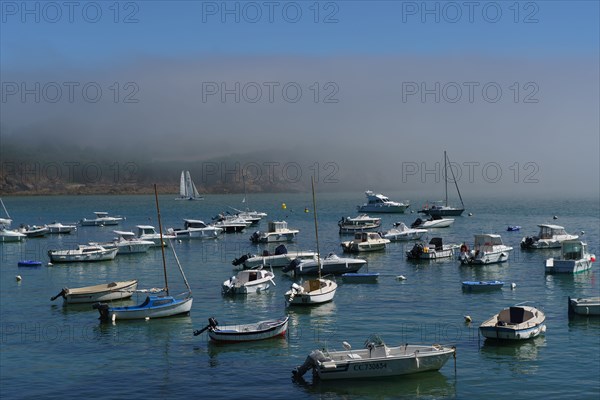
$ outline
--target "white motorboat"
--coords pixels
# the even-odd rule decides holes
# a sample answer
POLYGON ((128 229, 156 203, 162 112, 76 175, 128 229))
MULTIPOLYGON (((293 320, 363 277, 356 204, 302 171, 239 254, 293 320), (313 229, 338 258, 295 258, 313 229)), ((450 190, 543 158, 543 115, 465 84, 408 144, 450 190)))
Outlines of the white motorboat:
POLYGON ((534 307, 521 305, 517 305, 506 308, 481 324, 479 328, 482 335, 489 339, 516 340, 523 340, 533 338, 538 336, 546 332, 545 318, 545 314, 540 310, 534 307))
POLYGON ((345 241, 341 243, 344 252, 354 253, 376 251, 385 250, 386 245, 390 243, 390 240, 382 237, 378 232, 360 232, 355 234, 354 240, 350 241, 345 241))
POLYGON ((428 232, 426 229, 412 228, 407 227, 403 222, 399 222, 394 224, 394 228, 386 232, 384 232, 383 237, 392 241, 401 241, 420 240, 423 235, 428 232))
MULTIPOLYGON (((148 225, 137 225, 136 227, 138 231, 137 234, 137 238, 143 240, 150 241, 154 243, 152 247, 161 247, 161 236, 160 232, 157 232, 154 226, 148 225)), ((168 234, 162 234, 163 243, 162 244, 166 245, 165 240, 176 239, 175 235, 167 233, 168 234)))
POLYGON ((568 297, 569 311, 569 315, 575 314, 584 315, 600 315, 600 297, 580 298, 572 298, 568 297))
POLYGON ((577 273, 592 269, 592 264, 596 259, 594 254, 590 254, 587 250, 587 244, 579 240, 566 240, 562 242, 562 256, 559 258, 550 258, 546 260, 545 267, 546 273, 577 273))
POLYGON ((90 245, 79 245, 77 249, 67 250, 49 250, 48 252, 51 262, 57 263, 78 262, 89 262, 113 260, 117 254, 118 250, 117 248, 112 248, 108 249, 98 245, 88 244, 90 245))
POLYGON ((411 224, 411 228, 429 229, 434 228, 443 228, 451 226, 454 222, 454 219, 449 218, 445 218, 438 216, 431 216, 429 219, 425 220, 418 218, 411 224))
POLYGON ((279 268, 287 266, 294 260, 298 258, 302 260, 311 260, 316 256, 316 252, 312 251, 289 251, 283 243, 275 249, 274 254, 265 249, 262 255, 256 255, 249 253, 233 260, 232 265, 237 266, 242 265, 246 269, 251 269, 263 266, 264 267, 279 268))
POLYGON ((138 282, 137 280, 128 280, 130 281, 113 282, 86 287, 72 288, 63 288, 61 292, 49 299, 52 301, 59 297, 63 297, 65 303, 69 304, 80 303, 91 303, 99 301, 109 301, 129 298, 136 291, 138 282))
POLYGON ((358 211, 364 213, 404 213, 405 211, 410 205, 408 201, 405 203, 392 201, 387 197, 382 194, 373 192, 368 189, 365 193, 367 198, 367 202, 361 206, 357 206, 358 211))
POLYGON ((412 249, 406 252, 407 258, 412 259, 433 260, 443 258, 450 258, 455 256, 455 253, 459 246, 455 244, 443 244, 443 238, 435 237, 430 240, 428 245, 420 242, 415 244, 412 249))
POLYGON ((113 248, 117 248, 118 250, 117 254, 131 254, 147 252, 149 248, 155 245, 154 241, 138 239, 133 232, 115 230, 114 233, 118 235, 112 242, 104 243, 89 243, 92 244, 96 244, 108 249, 113 248))
POLYGON ((18 232, 25 234, 26 236, 31 238, 34 237, 42 237, 46 235, 49 231, 49 230, 46 226, 28 225, 22 225, 18 230, 18 232))
POLYGON ((118 225, 124 218, 119 216, 113 217, 114 216, 109 216, 107 212, 93 212, 97 217, 93 219, 89 219, 83 218, 85 219, 80 220, 80 226, 101 226, 118 225))
POLYGON ((199 335, 208 329, 208 336, 212 341, 220 343, 235 343, 262 340, 285 336, 287 330, 289 317, 287 316, 283 318, 275 320, 266 320, 248 324, 243 324, 220 326, 215 318, 209 318, 209 324, 203 329, 194 331, 194 336, 199 335))
POLYGON ((506 262, 513 248, 504 244, 500 235, 496 234, 478 234, 474 236, 474 245, 472 250, 469 250, 468 246, 464 245, 461 246, 459 258, 462 264, 486 264, 506 262))
POLYGON ((356 272, 368 263, 366 260, 358 258, 344 257, 340 257, 333 253, 330 253, 327 257, 317 260, 316 256, 309 260, 295 259, 287 266, 283 267, 282 272, 295 276, 308 275, 316 275, 320 272, 325 275, 337 275, 356 272))
POLYGON ((296 378, 301 378, 309 369, 313 369, 313 376, 322 380, 376 378, 411 374, 428 371, 436 371, 442 368, 450 357, 455 354, 456 349, 452 347, 446 347, 439 345, 412 345, 406 344, 394 347, 388 347, 379 336, 373 335, 365 341, 365 348, 354 350, 347 342, 343 342, 344 350, 339 351, 317 350, 312 351, 303 364, 295 369, 293 373, 296 378))
POLYGON ((261 269, 254 269, 250 270, 244 270, 240 271, 234 276, 223 282, 222 287, 222 293, 227 295, 258 293, 269 289, 271 282, 274 286, 275 284, 273 280, 274 276, 274 272, 261 269))
POLYGON ((233 215, 251 223, 251 225, 255 225, 259 223, 262 219, 263 218, 267 216, 267 213, 262 212, 258 211, 252 210, 247 209, 243 211, 232 207, 229 207, 236 211, 237 212, 233 215))
POLYGON ((285 292, 284 296, 288 305, 315 305, 325 303, 333 300, 338 286, 334 280, 320 278, 309 279, 304 281, 300 284, 296 283, 292 284, 290 289, 285 292))
POLYGON ((179 197, 175 198, 175 200, 203 200, 204 197, 200 195, 194 183, 191 178, 190 171, 181 171, 180 182, 179 197))
POLYGON ((550 224, 539 224, 538 226, 540 229, 537 236, 530 236, 523 238, 520 244, 521 248, 526 249, 537 249, 560 248, 562 241, 578 239, 578 235, 568 234, 562 226, 550 224))
POLYGON ((62 223, 58 222, 54 222, 50 224, 45 225, 47 226, 49 235, 50 234, 68 234, 77 229, 76 225, 63 225, 62 223))
POLYGON ((222 228, 207 224, 203 220, 184 219, 184 229, 170 228, 166 231, 170 235, 174 235, 178 239, 198 239, 215 238, 224 232, 222 228))
POLYGON ((242 218, 235 216, 223 214, 220 214, 216 217, 212 219, 217 221, 213 223, 214 226, 222 229, 226 233, 233 233, 242 231, 252 224, 252 223, 242 218))
POLYGON ((254 243, 288 242, 294 240, 296 235, 300 232, 296 229, 289 229, 286 221, 270 221, 268 225, 268 231, 264 232, 256 231, 251 235, 250 240, 254 243))
POLYGON ((7 218, 0 218, 0 242, 4 243, 5 242, 20 242, 24 238, 26 238, 26 235, 18 231, 9 229, 12 223, 12 220, 1 198, 0 199, 0 204, 3 208, 7 218))
POLYGON ((366 214, 361 214, 356 217, 344 217, 338 222, 339 230, 339 234, 350 233, 363 232, 367 231, 371 231, 381 226, 381 218, 371 217, 366 214))
POLYGON ((427 204, 418 212, 432 216, 460 216, 464 211, 464 205, 453 169, 450 166, 450 171, 452 175, 452 178, 460 200, 461 206, 459 207, 448 206, 448 180, 449 178, 447 173, 450 163, 445 150, 444 152, 444 171, 445 193, 445 200, 443 201, 434 202, 431 204, 427 204))

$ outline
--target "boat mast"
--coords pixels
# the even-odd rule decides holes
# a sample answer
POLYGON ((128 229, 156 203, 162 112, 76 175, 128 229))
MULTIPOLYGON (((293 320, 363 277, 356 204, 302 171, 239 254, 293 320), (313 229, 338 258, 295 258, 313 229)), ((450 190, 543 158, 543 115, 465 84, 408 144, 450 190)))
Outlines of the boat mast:
POLYGON ((445 163, 444 170, 445 189, 445 205, 447 208, 448 204, 448 196, 447 183, 448 179, 447 172, 447 158, 446 151, 444 151, 444 165, 445 163))
POLYGON ((0 199, 0 203, 1 203, 5 213, 6 214, 8 219, 12 219, 11 218, 1 198, 0 199))
POLYGON ((169 294, 168 281, 167 275, 165 256, 162 229, 161 219, 157 191, 157 186, 158 185, 154 184, 155 199, 157 211, 157 216, 159 225, 159 229, 161 248, 163 264, 164 277, 165 285, 165 289, 168 297, 169 294))
MULTIPOLYGON (((453 177, 453 181, 454 181, 457 192, 461 203, 462 208, 464 209, 464 205, 460 191, 458 187, 457 181, 453 172, 452 166, 450 169, 453 177)), ((449 164, 449 159, 448 162, 449 164)), ((446 159, 446 156, 445 157, 446 159)), ((447 197, 447 194, 446 195, 447 197)))
POLYGON ((315 232, 317 251, 317 261, 319 280, 321 277, 321 263, 319 245, 318 228, 317 213, 315 193, 314 184, 314 178, 312 175, 311 177, 312 196, 313 204, 314 222, 315 228, 315 232))

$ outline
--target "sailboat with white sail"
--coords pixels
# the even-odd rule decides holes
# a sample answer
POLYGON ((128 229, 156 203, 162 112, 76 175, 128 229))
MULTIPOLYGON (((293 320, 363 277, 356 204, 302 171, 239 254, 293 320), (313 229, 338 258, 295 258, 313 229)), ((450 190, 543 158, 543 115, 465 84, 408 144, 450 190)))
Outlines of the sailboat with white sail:
POLYGON ((288 305, 314 305, 332 301, 335 295, 337 288, 337 283, 329 279, 325 279, 321 277, 322 265, 322 260, 320 256, 318 233, 317 212, 314 185, 314 178, 311 177, 312 190, 314 214, 315 233, 317 246, 317 250, 318 278, 306 280, 300 285, 294 282, 290 289, 284 295, 288 305))
POLYGON ((440 201, 425 205, 419 212, 420 213, 432 216, 459 216, 465 211, 464 205, 454 172, 450 165, 450 171, 452 175, 452 179, 454 183, 460 200, 461 206, 459 207, 448 206, 448 177, 447 173, 450 162, 445 151, 444 152, 444 171, 445 193, 445 201, 440 201))
POLYGON ((167 277, 166 263, 164 251, 164 243, 162 239, 162 229, 156 184, 154 185, 155 195, 159 226, 159 231, 161 235, 161 247, 163 263, 164 280, 165 282, 164 295, 149 295, 142 304, 133 306, 113 307, 106 303, 94 303, 93 308, 98 309, 101 321, 128 319, 147 319, 172 316, 189 313, 191 309, 193 301, 192 292, 173 246, 171 247, 176 262, 186 287, 187 291, 177 296, 170 295, 167 277))
POLYGON ((194 183, 191 178, 190 171, 181 171, 179 195, 175 200, 202 200, 205 198, 200 195, 194 183))

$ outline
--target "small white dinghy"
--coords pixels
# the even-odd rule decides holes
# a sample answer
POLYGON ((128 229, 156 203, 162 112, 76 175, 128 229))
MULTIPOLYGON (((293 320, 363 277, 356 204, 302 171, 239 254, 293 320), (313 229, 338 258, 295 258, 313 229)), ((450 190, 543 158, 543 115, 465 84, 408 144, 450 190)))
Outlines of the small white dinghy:
POLYGON ((287 330, 289 317, 287 316, 281 319, 260 321, 255 323, 224 326, 219 326, 217 320, 213 318, 209 318, 209 324, 203 329, 194 331, 194 336, 198 336, 208 329, 208 336, 212 341, 222 343, 235 343, 262 340, 285 336, 287 330))
POLYGON ((222 287, 222 294, 227 295, 245 294, 254 293, 258 293, 269 289, 271 282, 274 286, 275 284, 273 280, 275 274, 271 271, 266 271, 261 268, 257 269, 240 271, 229 279, 223 282, 222 287))
POLYGON ((517 304, 517 305, 509 307, 504 309, 487 320, 480 325, 479 329, 482 335, 489 339, 516 340, 524 340, 536 337, 546 332, 545 318, 545 314, 540 310, 534 307, 517 304))

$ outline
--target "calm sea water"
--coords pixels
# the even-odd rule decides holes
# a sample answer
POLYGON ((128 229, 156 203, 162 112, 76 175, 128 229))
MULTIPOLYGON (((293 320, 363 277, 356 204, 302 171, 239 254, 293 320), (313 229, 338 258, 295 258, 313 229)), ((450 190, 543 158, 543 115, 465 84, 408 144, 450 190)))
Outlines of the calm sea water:
MULTIPOLYGON (((442 236, 446 242, 472 243, 474 233, 497 232, 514 248, 509 263, 479 267, 461 267, 456 260, 414 263, 406 260, 403 253, 413 245, 393 243, 383 252, 364 255, 369 271, 381 273, 379 284, 340 284, 334 302, 312 308, 285 308, 283 294, 293 281, 276 270, 276 284, 267 294, 225 299, 220 292, 221 283, 234 273, 230 260, 243 254, 264 249, 248 241, 251 232, 223 235, 219 240, 181 242, 174 245, 194 292, 194 305, 189 316, 101 325, 90 305, 63 306, 60 300, 48 300, 64 287, 77 287, 116 280, 139 279, 141 288, 163 287, 161 250, 151 250, 145 255, 119 256, 111 262, 19 268, 16 263, 22 259, 48 260, 46 250, 75 247, 77 243, 112 239, 112 227, 82 227, 74 234, 27 240, 20 244, 0 244, 0 345, 1 398, 173 398, 332 398, 500 398, 510 393, 511 398, 526 398, 597 399, 600 392, 600 318, 567 318, 567 296, 600 296, 597 262, 591 271, 577 275, 545 276, 543 260, 558 253, 554 251, 520 251, 519 242, 523 236, 537 233, 537 224, 555 220, 573 234, 583 231, 592 253, 599 254, 599 200, 468 200, 467 212, 449 228, 439 229, 429 235, 442 236), (390 345, 409 343, 439 343, 457 346, 456 373, 452 359, 438 372, 373 381, 312 384, 308 373, 306 385, 293 382, 290 372, 315 348, 341 349, 344 340, 359 348, 371 333, 377 333, 390 345), (525 301, 533 301, 547 313, 547 335, 528 342, 504 345, 490 344, 478 336, 477 325, 504 307, 525 301), (221 325, 243 323, 286 315, 290 316, 289 337, 260 343, 219 346, 209 343, 205 334, 194 338, 192 331, 206 326, 208 317, 215 317, 221 325), (461 280, 504 280, 508 284, 500 291, 472 294, 461 292, 461 280), (522 232, 505 232, 508 224, 522 225, 522 232), (465 325, 464 315, 470 315, 474 322, 465 325), (404 274, 406 281, 395 279, 404 274)), ((55 220, 65 223, 93 217, 92 211, 104 211, 127 217, 117 229, 133 229, 136 224, 158 225, 153 196, 61 196, 57 197, 9 197, 3 199, 14 221, 13 225, 50 223, 55 220)), ((304 212, 305 207, 312 208, 310 194, 252 195, 251 206, 269 214, 269 219, 287 219, 289 226, 302 231, 291 248, 315 249, 313 214, 304 212)), ((363 202, 362 194, 318 194, 319 227, 321 252, 342 252, 336 222, 344 215, 355 215, 355 206, 363 202)), ((181 227, 183 217, 207 220, 229 206, 241 207, 241 196, 208 196, 203 202, 176 202, 172 196, 160 196, 163 227, 181 227)), ((384 229, 397 221, 412 222, 418 214, 383 216, 384 229)), ((172 293, 184 288, 174 267, 169 274, 172 293)), ((167 249, 168 263, 173 266, 173 257, 167 249)), ((264 220, 258 229, 267 228, 264 220)))

